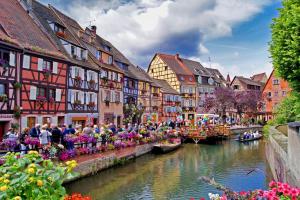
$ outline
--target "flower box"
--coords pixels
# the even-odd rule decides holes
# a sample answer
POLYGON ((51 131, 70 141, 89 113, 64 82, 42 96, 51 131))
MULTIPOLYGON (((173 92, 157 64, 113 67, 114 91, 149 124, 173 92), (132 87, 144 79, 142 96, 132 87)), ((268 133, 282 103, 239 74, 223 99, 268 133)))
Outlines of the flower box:
POLYGON ((90 107, 95 107, 95 102, 89 102, 88 105, 90 107))

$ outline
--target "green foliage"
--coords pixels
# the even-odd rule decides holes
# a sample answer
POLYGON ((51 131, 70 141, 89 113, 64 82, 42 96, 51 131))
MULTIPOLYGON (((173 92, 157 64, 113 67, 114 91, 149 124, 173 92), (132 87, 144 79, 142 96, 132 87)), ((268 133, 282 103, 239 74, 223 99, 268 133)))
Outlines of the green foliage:
POLYGON ((281 77, 289 82, 292 88, 296 91, 300 92, 300 53, 299 49, 300 43, 300 0, 282 0, 283 8, 279 9, 279 17, 274 19, 271 26, 272 30, 272 40, 270 44, 270 50, 273 61, 273 64, 276 71, 281 77))
POLYGON ((300 94, 296 92, 291 92, 291 94, 282 101, 277 107, 274 113, 275 114, 274 121, 275 124, 284 124, 289 122, 298 121, 300 120, 300 94))
POLYGON ((269 120, 266 125, 264 125, 262 130, 263 134, 265 137, 269 136, 269 132, 270 126, 273 126, 274 125, 274 121, 273 120, 269 120))
POLYGON ((32 151, 19 159, 19 153, 10 153, 6 154, 5 158, 5 162, 0 168, 0 199, 36 199, 34 200, 43 199, 53 200, 62 199, 66 194, 65 188, 62 185, 64 178, 70 178, 70 172, 76 165, 76 161, 68 161, 67 165, 63 165, 55 166, 51 160, 43 160, 41 156, 35 151, 32 151))

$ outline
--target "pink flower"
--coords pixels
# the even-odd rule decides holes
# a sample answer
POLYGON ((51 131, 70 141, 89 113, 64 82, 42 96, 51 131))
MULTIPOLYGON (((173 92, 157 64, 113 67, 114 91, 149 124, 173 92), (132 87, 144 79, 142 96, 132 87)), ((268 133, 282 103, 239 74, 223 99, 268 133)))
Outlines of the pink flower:
POLYGON ((286 189, 284 189, 283 192, 284 195, 286 196, 290 195, 290 190, 286 189))
POLYGON ((276 185, 277 185, 275 181, 271 181, 269 184, 270 189, 271 188, 276 187, 276 185))

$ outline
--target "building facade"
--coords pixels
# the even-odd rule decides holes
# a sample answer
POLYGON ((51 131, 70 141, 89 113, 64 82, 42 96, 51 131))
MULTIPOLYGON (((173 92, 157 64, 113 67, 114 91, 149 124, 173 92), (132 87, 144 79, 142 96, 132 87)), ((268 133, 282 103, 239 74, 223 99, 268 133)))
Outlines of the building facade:
POLYGON ((282 78, 276 77, 273 70, 268 79, 264 88, 263 89, 262 93, 263 103, 263 108, 262 110, 264 114, 264 120, 267 121, 273 118, 273 113, 276 108, 277 105, 288 95, 291 90, 289 86, 287 81, 283 80, 282 78))

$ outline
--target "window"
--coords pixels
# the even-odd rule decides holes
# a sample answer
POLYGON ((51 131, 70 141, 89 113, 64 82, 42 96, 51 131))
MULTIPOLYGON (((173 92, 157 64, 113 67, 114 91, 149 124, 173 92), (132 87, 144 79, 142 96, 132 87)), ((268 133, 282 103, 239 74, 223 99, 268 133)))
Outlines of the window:
POLYGON ((275 91, 274 94, 275 97, 279 96, 278 95, 278 91, 275 91))
POLYGON ((80 54, 82 59, 86 58, 85 57, 85 50, 84 49, 80 49, 80 54))
POLYGON ((270 93, 269 91, 267 94, 268 97, 271 97, 272 95, 271 91, 270 93))
POLYGON ((106 51, 110 51, 112 49, 107 45, 103 45, 104 50, 106 51))
POLYGON ((168 69, 167 65, 166 67, 165 65, 165 71, 169 70, 168 69))
POLYGON ((29 128, 33 128, 35 126, 36 122, 36 117, 28 117, 27 120, 27 127, 29 128))
POLYGON ((55 24, 54 26, 54 30, 55 32, 59 32, 64 33, 65 29, 64 27, 58 24, 55 24))
POLYGON ((89 94, 88 98, 89 96, 88 100, 89 98, 89 102, 87 103, 94 102, 93 95, 93 93, 89 93, 88 96, 89 94))
POLYGON ((52 69, 52 66, 51 64, 53 64, 49 61, 43 60, 43 71, 52 71, 51 67, 52 69))
POLYGON ((286 96, 286 91, 282 91, 282 96, 286 96))
MULTIPOLYGON (((74 91, 74 101, 80 101, 81 100, 80 97, 80 92, 78 91, 74 91)), ((83 103, 83 102, 82 101, 82 103, 83 103)))
POLYGON ((108 59, 108 64, 112 64, 112 56, 109 56, 108 59))
POLYGON ((71 55, 76 56, 77 56, 77 48, 75 46, 71 46, 71 55))
POLYGON ((107 90, 105 92, 105 99, 106 101, 110 101, 111 99, 111 91, 107 90))
POLYGON ((98 60, 102 59, 101 52, 102 51, 96 51, 96 57, 98 60))
POLYGON ((234 87, 234 90, 239 90, 239 85, 234 85, 233 89, 234 87))
POLYGON ((10 57, 10 53, 8 51, 2 50, 0 52, 0 66, 9 66, 10 57))
POLYGON ((151 69, 151 72, 154 73, 154 69, 151 69))
POLYGON ((37 88, 37 97, 46 97, 46 89, 44 88, 37 88))
POLYGON ((274 79, 273 81, 273 85, 279 85, 279 80, 278 79, 274 79))
POLYGON ((4 84, 0 84, 0 95, 5 95, 6 93, 5 89, 5 85, 4 84))
POLYGON ((49 89, 49 99, 51 99, 55 100, 56 94, 56 90, 54 89, 49 89))
POLYGON ((120 102, 120 92, 115 92, 115 100, 116 102, 120 102))

